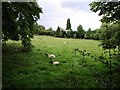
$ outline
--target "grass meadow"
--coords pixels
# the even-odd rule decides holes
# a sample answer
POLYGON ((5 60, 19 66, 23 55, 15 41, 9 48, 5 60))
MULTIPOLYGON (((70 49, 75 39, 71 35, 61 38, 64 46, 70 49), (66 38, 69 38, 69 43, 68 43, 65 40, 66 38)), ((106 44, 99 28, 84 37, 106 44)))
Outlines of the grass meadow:
MULTIPOLYGON (((91 40, 77 39, 57 38, 49 36, 34 36, 33 40, 32 38, 32 43, 34 46, 31 52, 24 53, 20 51, 21 47, 20 41, 11 41, 9 40, 6 44, 2 46, 2 74, 3 79, 2 84, 3 84, 3 88, 95 88, 104 87, 100 81, 100 74, 105 72, 107 70, 101 62, 92 58, 89 56, 84 56, 84 57, 77 51, 74 49, 85 50, 97 58, 100 56, 103 51, 101 47, 97 47, 100 42, 100 41, 91 40), (46 53, 53 54, 55 54, 56 58, 48 58, 46 54, 46 53), (51 61, 58 61, 61 63, 58 65, 54 65, 48 62, 50 62, 51 61), (65 45, 64 42, 69 42, 65 45)), ((109 78, 107 77, 103 77, 107 80, 109 80, 109 78)))

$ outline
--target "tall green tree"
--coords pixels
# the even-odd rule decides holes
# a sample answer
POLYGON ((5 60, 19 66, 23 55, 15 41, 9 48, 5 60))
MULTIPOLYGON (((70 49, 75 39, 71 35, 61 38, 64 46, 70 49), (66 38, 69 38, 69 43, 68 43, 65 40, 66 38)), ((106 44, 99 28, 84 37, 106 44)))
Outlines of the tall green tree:
POLYGON ((106 23, 108 24, 103 24, 101 27, 102 33, 101 37, 103 41, 102 42, 103 48, 108 49, 113 49, 117 47, 118 47, 119 51, 120 49, 120 41, 119 43, 120 39, 119 41, 120 37, 119 39, 120 34, 119 36, 120 32, 119 34, 120 30, 120 24, 110 24, 106 23))
POLYGON ((45 27, 42 25, 38 25, 36 22, 34 26, 34 33, 35 31, 34 35, 35 34, 41 35, 43 31, 44 32, 45 31, 45 27))
POLYGON ((92 39, 97 40, 102 40, 102 36, 101 38, 102 34, 102 30, 99 28, 93 31, 92 39))
POLYGON ((45 30, 45 26, 41 25, 39 25, 39 29, 41 30, 45 30))
POLYGON ((83 25, 79 25, 77 28, 77 38, 79 38, 83 39, 85 35, 85 32, 82 26, 83 25))
POLYGON ((113 32, 114 33, 113 31, 115 30, 111 29, 109 24, 104 25, 101 29, 103 29, 102 32, 102 41, 103 39, 102 43, 102 47, 105 49, 109 49, 116 48, 115 41, 113 37, 114 36, 113 32))
POLYGON ((72 30, 71 27, 71 23, 69 17, 67 20, 66 29, 72 30))
POLYGON ((31 42, 31 38, 33 38, 34 30, 34 23, 40 18, 39 13, 42 13, 42 8, 39 7, 37 3, 38 2, 3 2, 2 5, 2 28, 3 38, 5 41, 9 39, 14 40, 22 40, 22 44, 25 51, 31 50, 32 45, 31 42))
POLYGON ((86 37, 87 39, 91 39, 92 33, 92 31, 90 27, 87 32, 86 30, 86 37))
POLYGON ((58 26, 56 31, 55 34, 56 37, 60 37, 60 27, 58 26))
POLYGON ((49 35, 54 36, 54 32, 52 28, 53 27, 50 27, 46 30, 44 30, 48 33, 46 34, 49 35))

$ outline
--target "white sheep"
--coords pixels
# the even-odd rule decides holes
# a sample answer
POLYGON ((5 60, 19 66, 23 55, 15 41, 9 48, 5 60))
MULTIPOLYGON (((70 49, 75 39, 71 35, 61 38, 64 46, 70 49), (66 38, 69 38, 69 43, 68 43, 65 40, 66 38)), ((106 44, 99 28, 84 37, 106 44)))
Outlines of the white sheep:
POLYGON ((1 43, 5 40, 1 39, 1 43))
POLYGON ((64 44, 68 44, 68 42, 64 42, 64 44))
POLYGON ((58 61, 54 61, 54 62, 52 63, 56 65, 60 63, 58 61))
POLYGON ((59 63, 59 61, 51 61, 49 62, 55 65, 58 65, 59 63))
POLYGON ((50 58, 54 58, 57 57, 53 54, 45 54, 50 58))

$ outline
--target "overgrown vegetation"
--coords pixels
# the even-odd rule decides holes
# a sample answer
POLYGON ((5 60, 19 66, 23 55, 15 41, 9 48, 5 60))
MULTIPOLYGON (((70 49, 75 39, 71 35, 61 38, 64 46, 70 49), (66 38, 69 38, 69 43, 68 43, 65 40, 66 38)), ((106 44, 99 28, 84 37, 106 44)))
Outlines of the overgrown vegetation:
POLYGON ((120 60, 119 61, 120 56, 119 52, 120 50, 119 46, 120 44, 119 40, 120 34, 119 35, 120 29, 120 16, 118 12, 120 11, 120 1, 116 2, 94 2, 90 3, 91 10, 94 12, 100 11, 99 14, 100 16, 103 15, 103 18, 101 19, 102 25, 100 29, 98 31, 102 32, 101 33, 99 36, 102 40, 102 41, 101 45, 103 49, 108 50, 109 56, 108 54, 109 58, 107 61, 104 56, 100 57, 103 58, 102 63, 106 64, 105 65, 108 69, 108 71, 109 81, 104 81, 103 80, 104 84, 105 82, 107 87, 114 88, 115 86, 114 82, 119 81, 115 80, 115 77, 117 77, 117 74, 114 74, 115 72, 120 70, 119 66, 120 60), (113 49, 113 54, 112 52, 113 49))

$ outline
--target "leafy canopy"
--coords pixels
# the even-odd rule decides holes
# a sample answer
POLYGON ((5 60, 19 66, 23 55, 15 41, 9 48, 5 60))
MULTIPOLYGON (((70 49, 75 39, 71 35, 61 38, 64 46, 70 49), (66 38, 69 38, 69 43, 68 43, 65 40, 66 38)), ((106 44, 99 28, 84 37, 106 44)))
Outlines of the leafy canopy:
POLYGON ((103 24, 101 28, 102 30, 102 36, 101 34, 102 40, 102 44, 103 48, 108 49, 113 49, 118 47, 119 52, 120 50, 120 41, 119 43, 120 39, 119 41, 120 33, 120 27, 119 29, 120 25, 120 12, 119 14, 120 10, 120 1, 115 2, 111 2, 108 0, 106 1, 108 2, 94 2, 90 3, 91 10, 94 12, 100 11, 99 12, 100 17, 102 14, 103 16, 103 18, 101 20, 102 24, 103 24), (104 24, 105 23, 107 24, 104 24))
POLYGON ((3 21, 2 25, 3 29, 2 27, 3 32, 2 30, 3 36, 3 40, 6 41, 9 39, 16 40, 22 40, 22 44, 24 48, 24 50, 30 50, 32 45, 31 43, 31 39, 29 38, 33 38, 34 30, 34 23, 40 18, 39 13, 42 13, 42 8, 39 7, 37 3, 38 2, 3 2, 2 5, 2 23, 3 21))
POLYGON ((100 16, 103 15, 103 18, 100 20, 103 22, 116 22, 120 20, 120 1, 114 2, 110 2, 110 0, 106 0, 106 2, 102 2, 103 1, 101 0, 101 2, 97 2, 93 2, 89 4, 90 6, 90 10, 94 12, 98 12, 99 10, 99 14, 100 16))
POLYGON ((83 25, 79 25, 77 28, 77 37, 83 39, 84 38, 85 32, 82 26, 83 25))
POLYGON ((56 31, 55 36, 58 37, 60 36, 60 27, 58 26, 56 31))

